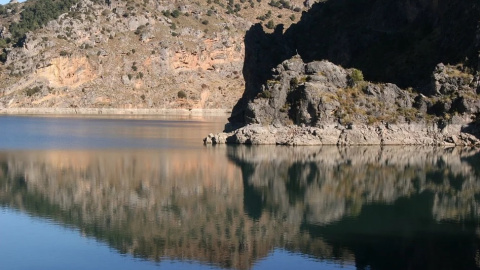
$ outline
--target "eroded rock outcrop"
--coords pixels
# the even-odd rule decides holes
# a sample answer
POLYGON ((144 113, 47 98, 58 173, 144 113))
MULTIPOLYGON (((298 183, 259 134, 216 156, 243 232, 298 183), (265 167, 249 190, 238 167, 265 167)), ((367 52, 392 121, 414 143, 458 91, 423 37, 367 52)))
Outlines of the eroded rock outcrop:
POLYGON ((266 33, 260 25, 254 25, 247 32, 245 38, 245 60, 243 71, 245 82, 245 92, 233 109, 224 134, 207 136, 205 143, 220 143, 331 144, 478 144, 476 121, 480 105, 478 95, 478 37, 479 5, 470 1, 428 1, 422 0, 389 2, 374 0, 357 1, 351 0, 334 1, 322 1, 303 14, 301 20, 284 31, 283 26, 278 24, 273 33, 266 33))
POLYGON ((205 143, 275 144, 296 145, 320 145, 327 144, 352 145, 479 145, 477 123, 473 119, 480 110, 473 76, 455 67, 439 65, 432 78, 438 94, 430 97, 408 90, 404 90, 393 84, 364 82, 361 71, 354 69, 345 69, 328 61, 316 61, 305 64, 300 57, 296 56, 278 65, 274 70, 272 79, 268 80, 254 99, 247 103, 244 109, 244 127, 232 130, 227 126, 226 132, 215 135, 211 134, 205 139, 205 143))

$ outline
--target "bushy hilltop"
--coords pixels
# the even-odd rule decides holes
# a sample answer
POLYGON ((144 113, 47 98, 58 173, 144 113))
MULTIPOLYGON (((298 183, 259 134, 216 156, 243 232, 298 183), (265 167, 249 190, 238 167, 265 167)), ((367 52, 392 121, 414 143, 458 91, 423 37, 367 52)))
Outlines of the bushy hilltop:
POLYGON ((290 25, 301 17, 301 11, 308 9, 311 1, 291 0, 270 1, 262 0, 201 0, 195 1, 179 0, 175 1, 153 0, 30 0, 23 3, 11 3, 0 7, 0 79, 2 83, 0 90, 0 108, 37 107, 76 108, 231 108, 244 91, 244 80, 242 74, 244 55, 244 35, 253 23, 260 23, 269 31, 279 24, 290 25))

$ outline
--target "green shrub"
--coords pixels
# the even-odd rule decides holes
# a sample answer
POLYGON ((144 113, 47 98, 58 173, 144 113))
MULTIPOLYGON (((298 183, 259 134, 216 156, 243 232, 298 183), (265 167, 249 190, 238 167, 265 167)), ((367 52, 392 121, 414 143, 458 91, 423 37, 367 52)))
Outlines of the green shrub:
POLYGON ((178 18, 181 14, 179 10, 175 9, 176 10, 172 11, 171 16, 175 18, 178 18))
POLYGON ((259 97, 262 98, 266 98, 268 99, 272 97, 272 95, 271 91, 267 90, 265 90, 259 94, 259 97))
POLYGON ((5 50, 2 50, 0 54, 0 62, 5 63, 7 60, 7 54, 5 50))
POLYGON ((32 88, 29 88, 25 89, 25 94, 30 97, 37 93, 39 93, 41 91, 41 87, 37 86, 36 86, 32 88))
POLYGON ((187 98, 187 97, 186 93, 182 90, 180 90, 179 92, 178 90, 177 97, 180 98, 187 98))
POLYGON ((364 77, 362 71, 357 69, 353 69, 352 71, 351 78, 355 84, 359 82, 360 82, 364 81, 364 77))
POLYGON ((8 47, 7 41, 4 39, 0 39, 0 49, 2 49, 8 47))
POLYGON ((266 25, 267 28, 269 29, 273 29, 275 26, 274 22, 272 21, 274 20, 270 20, 266 25))
POLYGON ((137 35, 139 35, 143 33, 146 29, 146 26, 145 25, 141 25, 139 26, 138 26, 134 33, 137 35))
POLYGON ((293 77, 290 81, 290 90, 295 90, 298 86, 300 83, 299 79, 297 77, 293 77))

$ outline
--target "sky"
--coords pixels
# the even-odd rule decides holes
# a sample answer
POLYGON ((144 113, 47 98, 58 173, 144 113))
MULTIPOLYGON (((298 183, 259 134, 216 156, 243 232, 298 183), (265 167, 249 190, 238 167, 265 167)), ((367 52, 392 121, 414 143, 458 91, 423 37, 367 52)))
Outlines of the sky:
MULTIPOLYGON (((0 0, 0 4, 3 5, 4 5, 10 2, 10 0, 0 0)), ((24 0, 17 0, 20 2, 24 2, 24 0)))

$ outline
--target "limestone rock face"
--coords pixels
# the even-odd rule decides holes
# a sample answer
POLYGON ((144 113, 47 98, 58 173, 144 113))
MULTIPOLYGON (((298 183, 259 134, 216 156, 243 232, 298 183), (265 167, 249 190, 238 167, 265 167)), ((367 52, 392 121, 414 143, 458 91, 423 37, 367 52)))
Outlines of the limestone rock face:
POLYGON ((59 15, 36 7, 37 3, 21 1, 16 4, 5 4, 0 7, 0 107, 13 111, 22 108, 29 109, 56 108, 66 102, 77 108, 158 109, 231 109, 240 97, 245 86, 243 67, 245 56, 245 34, 252 25, 260 21, 256 17, 275 14, 274 23, 287 27, 301 19, 301 12, 307 10, 303 5, 303 0, 288 0, 289 8, 270 5, 268 1, 251 1, 239 3, 213 3, 209 0, 192 1, 188 0, 144 0, 79 0, 67 7, 65 1, 53 1, 54 6, 64 4, 59 15), (44 79, 45 67, 56 66, 55 59, 60 57, 71 59, 86 58, 92 75, 88 80, 84 78, 73 84, 61 84, 44 79), (26 21, 22 15, 28 6, 37 9, 35 18, 42 18, 42 23, 26 21), (40 91, 32 95, 25 95, 28 89, 39 87, 50 91, 40 91), (15 30, 14 23, 19 23, 21 29, 30 30, 24 35, 15 30), (97 96, 108 102, 97 102, 90 96, 97 96), (186 94, 185 98, 177 97, 180 91, 186 94))
POLYGON ((273 79, 269 80, 262 86, 262 90, 253 101, 249 102, 245 109, 245 123, 282 126, 293 124, 298 125, 320 127, 339 123, 345 126, 353 124, 365 124, 376 121, 381 122, 382 118, 402 122, 408 122, 399 110, 403 111, 412 110, 414 95, 401 89, 393 84, 377 84, 361 81, 354 81, 353 76, 354 69, 346 69, 326 61, 316 61, 305 64, 299 57, 295 57, 285 61, 275 69, 273 79))
POLYGON ((460 71, 455 67, 439 65, 432 76, 439 89, 437 95, 429 97, 402 89, 392 83, 375 83, 363 81, 360 70, 352 69, 345 69, 325 60, 306 63, 297 55, 279 64, 273 71, 273 77, 261 86, 261 91, 245 105, 244 112, 243 126, 237 129, 227 129, 222 133, 205 138, 205 143, 221 144, 226 143, 252 144, 310 145, 480 145, 477 121, 472 121, 479 109, 475 83, 472 76, 460 71))

